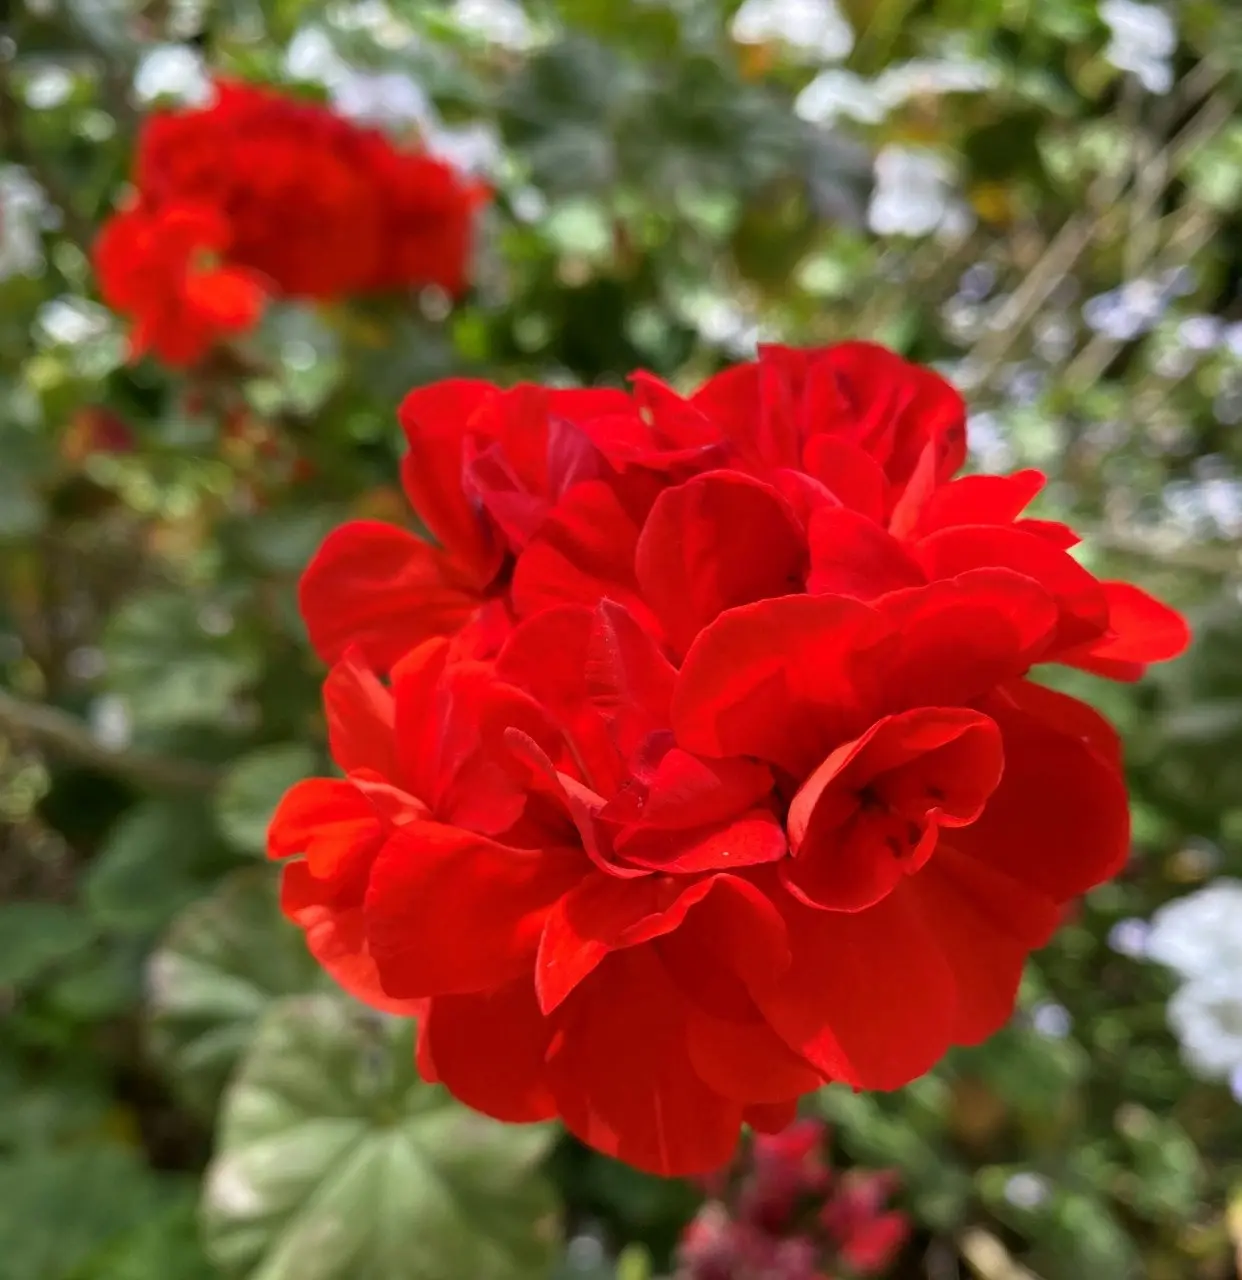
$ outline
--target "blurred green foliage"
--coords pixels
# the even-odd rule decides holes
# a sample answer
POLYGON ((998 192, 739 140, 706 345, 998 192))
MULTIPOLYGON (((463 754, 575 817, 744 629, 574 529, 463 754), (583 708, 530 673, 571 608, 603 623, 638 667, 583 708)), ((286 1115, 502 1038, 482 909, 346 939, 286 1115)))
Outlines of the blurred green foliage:
POLYGON ((355 1010, 326 988, 277 910, 262 835, 279 792, 324 760, 317 676, 294 606, 295 578, 324 531, 346 516, 398 513, 396 401, 411 385, 455 373, 606 384, 641 365, 682 384, 747 353, 758 336, 809 343, 866 335, 946 369, 971 395, 974 466, 1040 465, 1053 477, 1043 507, 1080 526, 1094 567, 1134 578, 1191 612, 1200 636, 1189 657, 1134 688, 1073 682, 1123 727, 1134 786, 1136 850, 1125 876, 1092 896, 1032 967, 1015 1025, 898 1094, 866 1097, 832 1087, 815 1100, 849 1160, 901 1168, 918 1231, 894 1275, 1178 1280, 1234 1277, 1239 1223, 1227 1208, 1242 1179, 1242 1109, 1223 1083, 1195 1079, 1164 1021, 1171 979, 1118 947, 1118 929, 1217 874, 1242 875, 1242 116, 1242 17, 1228 0, 1169 0, 1177 46, 1164 56, 1110 28, 1095 0, 842 0, 853 46, 826 68, 779 34, 780 3, 762 40, 733 39, 731 0, 557 0, 435 4, 414 0, 24 0, 0 13, 0 469, 0 1280, 531 1280, 543 1276, 636 1280, 666 1266, 696 1192, 634 1174, 546 1131, 505 1128, 471 1115, 413 1076, 406 1030, 355 1010), (98 304, 88 258, 96 228, 122 193, 144 99, 183 92, 195 62, 329 96, 362 76, 386 115, 480 158, 497 195, 481 229, 476 289, 452 312, 430 296, 324 310, 275 308, 254 337, 185 376, 125 361, 121 323, 98 304))

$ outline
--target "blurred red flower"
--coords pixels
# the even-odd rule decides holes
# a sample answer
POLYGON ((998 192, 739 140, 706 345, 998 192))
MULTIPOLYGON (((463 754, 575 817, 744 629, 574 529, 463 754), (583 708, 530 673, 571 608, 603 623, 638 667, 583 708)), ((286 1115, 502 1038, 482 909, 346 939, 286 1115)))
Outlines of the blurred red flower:
POLYGON ((1067 902, 1118 872, 1129 853, 1129 817, 1117 735, 1093 709, 1028 679, 1037 664, 1063 661, 1127 679, 1187 643, 1183 620, 1133 586, 1101 583, 1068 555, 1069 530, 1021 515, 1042 481, 1037 474, 951 479, 961 459, 960 401, 931 375, 874 348, 853 344, 848 354, 769 352, 688 401, 644 378, 632 395, 449 383, 414 393, 401 413, 411 446, 404 486, 439 548, 391 525, 355 523, 333 533, 305 575, 301 601, 317 649, 336 663, 326 685, 332 751, 346 778, 305 782, 289 794, 271 826, 271 853, 286 864, 285 906, 327 968, 366 1002, 421 1014, 420 1066, 470 1105, 505 1120, 559 1117, 585 1142, 647 1170, 686 1175, 726 1164, 743 1123, 767 1133, 789 1124, 798 1098, 832 1079, 869 1089, 897 1088, 931 1068, 951 1045, 978 1043, 1010 1018, 1025 958, 1054 932, 1067 902))
POLYGON ((827 1133, 822 1122, 803 1118, 778 1135, 758 1135, 730 1169, 682 1236, 675 1280, 832 1280, 843 1263, 852 1277, 879 1276, 893 1263, 909 1236, 911 1226, 905 1214, 887 1205, 900 1186, 895 1172, 854 1168, 840 1174, 829 1165, 827 1133))
POLYGON ((291 98, 269 89, 222 79, 209 106, 159 112, 146 121, 139 142, 133 203, 106 223, 95 253, 104 301, 134 318, 133 354, 151 350, 168 365, 194 364, 217 339, 253 326, 269 296, 318 301, 433 284, 457 295, 466 285, 474 215, 487 193, 442 161, 424 153, 398 149, 383 133, 348 122, 323 105, 291 98))

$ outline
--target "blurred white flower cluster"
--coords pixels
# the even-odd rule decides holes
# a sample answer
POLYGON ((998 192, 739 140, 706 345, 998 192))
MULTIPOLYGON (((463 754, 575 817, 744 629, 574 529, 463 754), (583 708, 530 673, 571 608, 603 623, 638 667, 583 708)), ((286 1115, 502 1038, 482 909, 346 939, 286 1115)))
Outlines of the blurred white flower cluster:
POLYGON ((1191 894, 1162 906, 1154 915, 1141 949, 1145 957, 1172 969, 1183 981, 1168 1007, 1168 1018, 1189 1067, 1208 1078, 1231 1080, 1236 1094, 1242 1093, 1242 880, 1220 878, 1191 894))
POLYGON ((43 267, 42 231, 48 211, 48 203, 43 190, 24 168, 14 165, 0 166, 0 281, 16 275, 37 275, 43 267))
POLYGON ((892 65, 871 80, 839 67, 823 70, 801 91, 795 102, 795 113, 811 124, 831 124, 843 118, 864 124, 879 124, 893 111, 915 98, 939 97, 957 93, 979 93, 998 84, 999 74, 994 66, 971 59, 914 59, 892 65))
POLYGON ((1169 91, 1173 82, 1172 58, 1177 48, 1177 31, 1169 14, 1159 5, 1128 0, 1103 0, 1099 7, 1100 16, 1110 30, 1110 39, 1103 56, 1118 69, 1132 74, 1148 92, 1163 95, 1169 91))
POLYGON ((952 167, 944 157, 929 149, 890 144, 881 149, 874 162, 875 183, 867 213, 868 226, 876 234, 921 237, 935 233, 951 241, 960 239, 970 232, 974 222, 973 213, 957 192, 952 167))
POLYGON ((853 49, 855 37, 852 27, 835 0, 745 0, 734 16, 730 28, 734 40, 741 44, 780 44, 793 55, 807 61, 824 63, 837 62, 847 57, 853 49))
POLYGON ((319 26, 307 26, 297 32, 286 49, 284 70, 293 79, 321 83, 329 92, 334 108, 349 119, 372 125, 416 129, 428 149, 467 173, 492 173, 501 164, 502 152, 499 136, 493 127, 482 121, 459 126, 444 125, 428 95, 412 76, 400 71, 367 71, 354 68, 339 55, 329 33, 319 26))

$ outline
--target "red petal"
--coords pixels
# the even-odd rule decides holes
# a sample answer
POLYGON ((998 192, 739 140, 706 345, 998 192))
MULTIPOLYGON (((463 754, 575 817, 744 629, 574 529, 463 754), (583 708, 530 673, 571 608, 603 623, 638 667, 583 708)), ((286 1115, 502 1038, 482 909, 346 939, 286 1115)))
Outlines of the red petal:
POLYGON ((565 1008, 559 1019, 563 1031, 554 1045, 549 1065, 560 1112, 568 1128, 586 1144, 642 1170, 664 1176, 689 1176, 717 1170, 732 1157, 740 1132, 742 1108, 707 1087, 694 1069, 686 1048, 687 1005, 649 947, 637 947, 612 955, 565 1008))
POLYGON ((814 435, 806 444, 803 453, 804 470, 826 488, 843 506, 875 521, 882 520, 886 511, 888 483, 882 468, 868 453, 857 445, 829 434, 814 435))
POLYGON ((513 850, 476 834, 424 821, 399 828, 374 862, 366 898, 367 937, 387 991, 402 998, 481 991, 514 979, 531 965, 548 910, 581 876, 584 863, 567 850, 513 850))
POLYGON ((671 714, 679 745, 706 756, 750 756, 783 765, 799 776, 825 755, 831 744, 852 736, 860 708, 853 676, 863 655, 887 636, 887 628, 871 607, 839 597, 790 596, 729 610, 701 633, 689 651, 679 673, 671 714))
POLYGON ((399 776, 395 753, 394 732, 395 714, 393 696, 366 665, 359 652, 351 649, 333 667, 325 679, 323 693, 331 754, 337 765, 346 772, 369 768, 381 777, 395 782, 399 776))
POLYGON ((780 860, 788 849, 782 825, 769 809, 756 809, 715 826, 676 831, 638 826, 628 829, 616 843, 616 855, 631 865, 683 875, 758 865, 780 860))
POLYGON ((788 825, 792 860, 781 865, 782 880, 803 903, 835 911, 857 911, 872 906, 932 856, 939 826, 960 826, 975 820, 1000 779, 1003 763, 1000 734, 992 720, 967 708, 920 708, 881 720, 861 738, 835 750, 801 787, 789 809, 788 825))
POLYGON ((1037 535, 1002 526, 958 526, 935 533, 919 542, 913 551, 931 578, 950 578, 977 568, 1007 568, 1039 582, 1058 602, 1062 613, 1058 636, 1064 646, 1096 640, 1107 628, 1108 602, 1099 581, 1066 553, 1037 535))
POLYGON ((712 888, 712 878, 694 880, 655 875, 625 882, 596 872, 584 878, 552 907, 548 914, 540 942, 534 982, 542 1011, 552 1013, 610 953, 645 942, 678 928, 692 906, 706 896, 712 888))
POLYGON ((1114 727, 1091 707, 1080 700, 1028 680, 1022 680, 1005 685, 1003 695, 1019 707, 1023 712, 1058 732, 1079 739, 1090 747, 1108 764, 1118 771, 1122 769, 1122 743, 1114 727))
POLYGON ((300 609, 316 651, 327 662, 337 661, 349 646, 356 645, 369 663, 386 672, 408 649, 433 636, 452 635, 463 626, 480 604, 480 597, 465 587, 446 556, 406 531, 381 522, 355 521, 335 529, 325 540, 305 570, 299 588, 300 609))
POLYGON ((312 778, 299 782, 284 794, 270 823, 268 834, 268 856, 277 859, 306 854, 308 870, 320 881, 329 882, 343 890, 348 884, 354 886, 360 899, 366 872, 387 831, 371 804, 351 782, 337 779, 312 778))
POLYGON ((765 797, 773 787, 771 771, 756 762, 736 759, 706 760, 674 747, 664 755, 651 778, 639 816, 643 825, 663 829, 686 829, 720 821, 737 815, 765 797))
POLYGON ((227 332, 247 330, 257 323, 266 302, 266 293, 254 274, 240 269, 224 268, 207 272, 187 275, 184 285, 185 299, 201 322, 227 332))
POLYGON ((635 589, 633 563, 639 528, 607 485, 594 480, 575 486, 548 516, 537 535, 518 558, 513 575, 512 597, 519 618, 562 604, 584 604, 593 609, 601 598, 607 597, 625 604, 646 627, 652 616, 635 589))
POLYGON ((1037 470, 1028 469, 1009 475, 978 475, 961 477, 939 487, 923 507, 918 524, 918 531, 925 536, 939 529, 963 525, 1011 525, 1046 485, 1046 476, 1037 470))
POLYGON ((781 1040, 766 1022, 759 1019, 743 1022, 715 1018, 696 1010, 691 1013, 688 1026, 688 1052, 695 1069, 707 1085, 723 1096, 749 1104, 776 1104, 816 1090, 825 1082, 820 1074, 781 1040))
POLYGON ((911 882, 922 917, 935 937, 955 976, 959 996, 953 1038, 956 1043, 975 1044, 1002 1027, 1011 1018, 1024 966, 1029 953, 1046 942, 1060 922, 1061 905, 1051 897, 953 848, 957 832, 943 838, 934 856, 911 882))
POLYGON ((711 892, 693 907, 679 929, 662 936, 654 943, 667 972, 693 1005, 712 1016, 737 1021, 751 1021, 758 1013, 749 993, 750 986, 770 984, 788 969, 791 957, 783 918, 764 891, 751 880, 732 875, 713 876, 711 892))
POLYGON ((576 604, 545 609, 519 624, 513 631, 497 659, 497 669, 502 678, 529 692, 550 712, 573 743, 588 781, 603 794, 613 794, 625 779, 624 767, 604 718, 587 693, 587 673, 595 624, 594 612, 576 604))
POLYGON ((803 533, 790 507, 772 487, 736 472, 713 472, 662 493, 651 510, 637 544, 634 567, 644 597, 659 616, 672 645, 683 653, 701 629, 727 608, 770 597, 800 592, 805 576, 806 550, 803 533))
POLYGON ((549 1086, 545 1062, 553 1025, 539 1012, 529 974, 509 984, 490 992, 435 997, 420 1028, 420 1050, 434 1065, 435 1075, 457 1099, 488 1116, 510 1123, 530 1123, 554 1117, 557 1107, 549 1086))
MULTIPOLYGON (((954 834, 952 844, 966 854, 1061 902, 1066 902, 1117 873, 1128 858, 1130 839, 1128 799, 1124 779, 1118 769, 1094 750, 1081 731, 1061 732, 997 696, 984 701, 981 708, 994 718, 1002 731, 1006 764, 1004 776, 978 821, 954 834)), ((1079 716, 1084 722, 1092 713, 1083 705, 1079 716)))
POLYGON ((874 521, 846 508, 827 508, 817 511, 811 518, 809 533, 811 564, 806 590, 815 595, 834 594, 869 600, 890 592, 921 585, 927 580, 918 563, 909 555, 900 542, 874 521))
POLYGON ((744 1120, 755 1132, 763 1134, 779 1134, 793 1123, 797 1116, 797 1099, 786 1102, 748 1106, 744 1112, 744 1120))
POLYGON ((432 638, 411 649, 391 668, 391 691, 394 703, 394 731, 399 773, 411 792, 430 805, 435 802, 439 785, 437 744, 441 727, 441 717, 436 695, 450 657, 450 642, 442 638, 432 638))
POLYGON ((481 588, 490 583, 500 565, 504 551, 464 490, 464 439, 474 417, 499 391, 486 381, 470 379, 448 379, 410 391, 397 412, 410 449, 402 463, 402 482, 412 505, 437 539, 460 561, 474 587, 481 588))
POLYGON ((1060 616, 1055 600, 1036 581, 1005 569, 978 569, 927 586, 887 596, 874 603, 876 610, 892 627, 898 640, 886 650, 877 650, 876 661, 868 672, 869 699, 878 708, 901 710, 916 704, 948 706, 971 702, 999 683, 1022 675, 1053 641, 1060 616))
POLYGON ((781 906, 789 931, 792 960, 788 973, 779 983, 753 994, 764 1016, 785 1041, 826 1076, 868 1089, 891 1089, 903 1086, 929 1069, 947 1050, 956 1020, 956 980, 906 881, 874 906, 858 913, 823 912, 784 898, 781 906))
POLYGON ((368 952, 363 927, 363 913, 360 907, 336 909, 318 900, 320 885, 313 880, 305 863, 291 863, 284 868, 281 889, 282 907, 287 917, 303 929, 309 951, 334 981, 350 995, 372 1008, 397 1016, 419 1016, 425 1002, 393 999, 382 990, 374 963, 368 952))
POLYGON ((1137 587, 1125 582, 1107 581, 1102 584, 1107 599, 1109 631, 1107 635, 1081 651, 1062 656, 1062 660, 1080 668, 1113 678, 1132 679, 1139 677, 1143 664, 1176 658, 1188 647, 1191 637, 1189 627, 1183 616, 1137 587), (1131 663, 1139 666, 1139 671, 1127 670, 1131 663))
POLYGON ((612 728, 614 741, 624 756, 631 755, 651 732, 667 728, 676 673, 654 640, 624 607, 611 600, 602 600, 594 611, 586 653, 585 682, 588 699, 612 728))

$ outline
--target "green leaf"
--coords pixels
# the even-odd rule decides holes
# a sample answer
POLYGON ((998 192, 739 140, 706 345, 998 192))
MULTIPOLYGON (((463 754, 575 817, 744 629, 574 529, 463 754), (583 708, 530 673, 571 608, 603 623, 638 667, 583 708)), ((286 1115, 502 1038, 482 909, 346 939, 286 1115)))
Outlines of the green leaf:
POLYGON ((124 934, 142 934, 160 929, 179 910, 193 900, 202 887, 195 866, 200 866, 214 844, 210 824, 192 802, 161 799, 143 803, 127 811, 116 823, 90 865, 83 880, 83 897, 89 911, 103 929, 124 934))
POLYGON ((153 1054, 168 1073, 180 1095, 208 1115, 213 1112, 224 1084, 254 1033, 255 1026, 274 999, 311 990, 320 972, 306 949, 302 934, 280 915, 273 873, 255 868, 236 873, 179 916, 150 961, 147 972, 149 1041, 153 1054))
POLYGON ((127 1147, 105 1142, 60 1150, 35 1150, 0 1162, 0 1280, 66 1280, 113 1240, 145 1221, 159 1202, 161 1189, 137 1152, 127 1147))
POLYGON ((337 996, 291 997, 268 1013, 224 1102, 215 1157, 205 1183, 203 1213, 208 1251, 227 1276, 256 1280, 533 1280, 549 1275, 557 1246, 556 1207, 550 1188, 535 1170, 552 1136, 546 1127, 506 1126, 461 1108, 439 1087, 420 1082, 414 1070, 410 1023, 377 1017, 337 996))
POLYGON ((114 1245, 107 1248, 100 1260, 92 1265, 81 1280, 218 1280, 218 1273, 211 1265, 203 1252, 197 1218, 197 1197, 189 1187, 178 1193, 161 1212, 141 1222, 114 1245))
POLYGON ((244 638, 229 628, 227 615, 206 615, 211 629, 204 629, 204 604, 171 592, 152 593, 129 598, 111 619, 104 641, 111 689, 125 697, 137 727, 164 727, 183 722, 217 722, 258 674, 257 657, 244 638))
POLYGON ((53 903, 0 903, 0 986, 18 986, 34 980, 54 964, 78 953, 90 944, 95 933, 89 917, 75 908, 53 903))
POLYGON ((221 785, 217 797, 217 818, 221 832, 230 843, 248 853, 261 854, 265 851, 268 825, 283 794, 290 786, 313 773, 316 766, 316 753, 309 747, 291 743, 261 748, 242 757, 230 768, 221 785))

